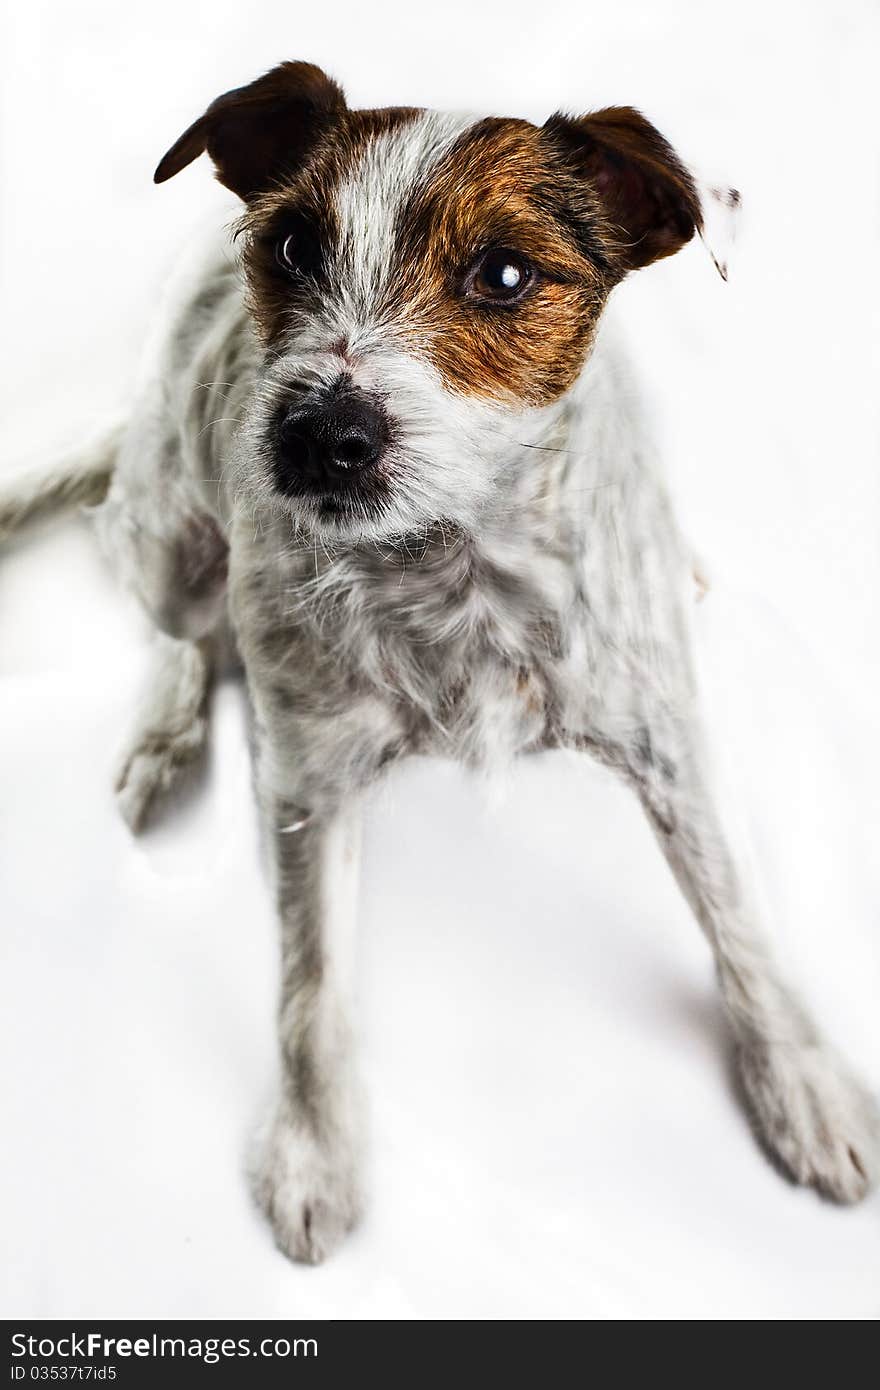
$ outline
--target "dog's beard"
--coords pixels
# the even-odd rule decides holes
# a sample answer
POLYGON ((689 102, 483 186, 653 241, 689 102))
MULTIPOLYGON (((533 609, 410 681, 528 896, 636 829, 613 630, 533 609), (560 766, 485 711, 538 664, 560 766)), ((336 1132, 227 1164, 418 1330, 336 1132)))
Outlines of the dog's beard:
POLYGON ((338 359, 288 357, 275 364, 260 386, 242 432, 237 474, 241 492, 290 519, 293 531, 307 540, 407 545, 438 530, 473 532, 481 527, 505 490, 505 477, 518 453, 517 446, 542 437, 555 411, 522 408, 449 392, 428 363, 388 349, 366 353, 345 370, 359 388, 381 401, 392 425, 393 438, 376 464, 353 480, 319 487, 294 477, 279 489, 276 450, 278 412, 291 395, 290 381, 325 386, 341 373, 338 359))
POLYGON ((274 493, 274 507, 290 517, 294 531, 307 539, 314 536, 325 542, 345 541, 405 546, 436 529, 474 530, 485 507, 491 488, 479 486, 473 468, 468 479, 458 478, 445 459, 410 452, 397 445, 370 475, 336 488, 330 485, 319 491, 294 486, 274 493))

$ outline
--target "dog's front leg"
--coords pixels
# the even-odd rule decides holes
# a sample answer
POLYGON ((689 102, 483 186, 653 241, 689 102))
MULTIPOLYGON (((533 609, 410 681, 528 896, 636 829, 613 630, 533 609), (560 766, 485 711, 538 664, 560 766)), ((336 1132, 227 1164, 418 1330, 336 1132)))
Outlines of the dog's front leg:
POLYGON ((352 1053, 352 941, 358 873, 359 814, 356 806, 321 811, 274 794, 263 795, 266 830, 272 841, 278 906, 282 931, 282 974, 279 1016, 280 1032, 281 1090, 277 1110, 261 1153, 256 1181, 257 1195, 272 1224, 278 1245, 293 1259, 319 1263, 357 1219, 360 1207, 359 1165, 361 1142, 361 1109, 352 1053))
POLYGON ((841 1202, 853 1202, 864 1196, 877 1176, 880 1151, 880 1123, 874 1100, 819 1035, 817 1028, 780 977, 744 873, 735 860, 709 788, 699 727, 691 721, 652 730, 628 768, 667 860, 713 951, 722 994, 735 1036, 740 1078, 759 1138, 790 1175, 841 1202))

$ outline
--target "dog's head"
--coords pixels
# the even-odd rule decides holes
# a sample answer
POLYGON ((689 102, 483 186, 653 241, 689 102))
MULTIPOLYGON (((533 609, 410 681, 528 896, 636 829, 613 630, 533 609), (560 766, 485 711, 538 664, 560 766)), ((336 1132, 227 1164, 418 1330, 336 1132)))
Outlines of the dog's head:
POLYGON ((220 96, 163 157, 154 177, 161 183, 208 150, 220 181, 244 199, 244 260, 251 311, 266 351, 261 384, 248 423, 254 462, 301 527, 339 536, 390 537, 447 520, 466 527, 475 526, 516 446, 538 439, 585 364, 608 293, 627 272, 674 253, 702 226, 695 182, 660 133, 632 107, 613 108, 575 119, 556 114, 540 127, 518 119, 482 119, 403 108, 353 112, 336 84, 313 64, 284 63, 250 85, 220 96))

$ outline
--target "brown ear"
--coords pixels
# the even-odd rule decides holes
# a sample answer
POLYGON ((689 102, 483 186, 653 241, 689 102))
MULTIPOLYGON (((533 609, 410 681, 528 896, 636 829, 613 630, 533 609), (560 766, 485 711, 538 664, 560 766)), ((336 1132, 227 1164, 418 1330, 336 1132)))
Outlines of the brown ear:
POLYGON ((317 66, 302 62, 284 62, 247 86, 226 92, 211 103, 206 112, 180 136, 158 165, 153 178, 157 184, 171 178, 207 150, 216 167, 217 179, 246 201, 266 190, 280 175, 294 171, 320 135, 346 107, 342 90, 317 66))
POLYGON ((679 250, 703 225, 696 183, 666 140, 638 111, 630 107, 611 107, 575 120, 558 114, 549 119, 545 128, 564 147, 580 175, 587 178, 603 205, 613 237, 617 240, 616 257, 625 270, 639 268, 679 250))

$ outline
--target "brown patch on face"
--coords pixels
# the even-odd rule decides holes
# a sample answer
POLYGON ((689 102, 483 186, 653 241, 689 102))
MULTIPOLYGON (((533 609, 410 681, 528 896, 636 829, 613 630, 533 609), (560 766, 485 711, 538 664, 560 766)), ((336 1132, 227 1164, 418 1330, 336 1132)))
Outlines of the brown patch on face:
POLYGON ((472 395, 539 406, 554 399, 576 380, 590 345, 608 291, 618 277, 608 255, 601 211, 581 181, 571 176, 542 131, 524 121, 488 119, 466 132, 432 171, 425 187, 415 192, 400 225, 393 273, 380 311, 415 354, 426 356, 437 368, 449 390, 472 395), (516 302, 493 301, 473 291, 473 268, 493 248, 513 252, 530 268, 531 279, 516 302))

